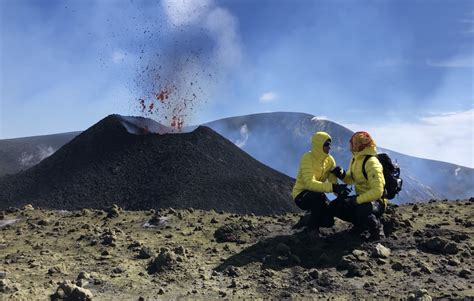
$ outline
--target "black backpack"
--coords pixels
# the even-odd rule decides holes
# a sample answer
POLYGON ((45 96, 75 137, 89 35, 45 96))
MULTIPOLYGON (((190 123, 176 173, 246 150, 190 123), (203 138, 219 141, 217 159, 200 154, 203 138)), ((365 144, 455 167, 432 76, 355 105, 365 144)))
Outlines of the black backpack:
MULTIPOLYGON (((394 163, 388 155, 389 154, 381 153, 376 156, 381 164, 383 168, 383 172, 385 181, 384 193, 383 197, 389 199, 393 199, 402 189, 403 180, 400 177, 400 169, 397 163, 394 163)), ((365 167, 367 160, 373 155, 367 155, 364 159, 362 169, 365 178, 368 179, 367 173, 366 172, 365 167)))

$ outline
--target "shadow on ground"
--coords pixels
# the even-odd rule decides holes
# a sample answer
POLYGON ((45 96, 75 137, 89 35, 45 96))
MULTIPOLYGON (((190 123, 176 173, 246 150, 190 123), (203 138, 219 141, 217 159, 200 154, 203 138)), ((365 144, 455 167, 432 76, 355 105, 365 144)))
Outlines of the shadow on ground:
POLYGON ((339 232, 326 234, 312 241, 306 232, 298 232, 291 235, 282 235, 268 238, 259 242, 228 258, 215 269, 217 271, 223 271, 229 266, 242 267, 252 263, 258 262, 262 263, 262 269, 267 269, 280 270, 295 266, 301 266, 305 268, 321 268, 336 267, 339 263, 344 255, 350 254, 352 250, 360 246, 363 242, 360 237, 355 236, 347 230, 339 232))

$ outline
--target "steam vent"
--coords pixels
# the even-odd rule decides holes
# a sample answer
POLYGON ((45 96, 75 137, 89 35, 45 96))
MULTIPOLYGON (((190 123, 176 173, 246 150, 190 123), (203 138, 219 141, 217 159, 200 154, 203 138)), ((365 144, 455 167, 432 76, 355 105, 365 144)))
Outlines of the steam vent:
POLYGON ((115 204, 129 210, 141 210, 171 207, 178 208, 194 208, 238 213, 275 214, 297 211, 290 197, 293 179, 257 161, 226 139, 207 127, 201 126, 190 132, 176 134, 167 132, 167 128, 149 119, 110 115, 79 135, 51 156, 32 168, 14 175, 2 177, 0 181, 0 209, 11 207, 19 207, 29 203, 36 207, 58 209, 103 208, 115 204))

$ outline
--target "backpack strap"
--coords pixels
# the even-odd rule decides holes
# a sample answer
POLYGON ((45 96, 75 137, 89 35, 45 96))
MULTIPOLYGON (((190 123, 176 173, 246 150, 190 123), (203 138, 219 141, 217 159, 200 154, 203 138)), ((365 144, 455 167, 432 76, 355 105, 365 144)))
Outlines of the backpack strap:
POLYGON ((367 180, 368 180, 368 176, 366 171, 365 166, 368 160, 369 159, 371 159, 369 158, 374 156, 372 155, 366 155, 363 162, 362 169, 363 174, 366 179, 367 180))
POLYGON ((355 157, 354 159, 353 157, 350 165, 350 170, 351 178, 354 179, 353 176, 353 165, 355 161, 355 157))

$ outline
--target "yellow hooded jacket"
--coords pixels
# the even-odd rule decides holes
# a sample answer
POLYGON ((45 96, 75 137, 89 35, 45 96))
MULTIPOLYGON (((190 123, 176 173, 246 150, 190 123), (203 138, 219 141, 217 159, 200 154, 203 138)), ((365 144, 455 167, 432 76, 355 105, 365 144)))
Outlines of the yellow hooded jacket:
POLYGON ((387 203, 387 200, 382 198, 383 197, 385 182, 382 165, 376 157, 377 153, 375 146, 368 146, 359 152, 353 152, 353 158, 343 181, 347 184, 351 185, 355 185, 356 193, 358 195, 356 200, 358 204, 374 201, 381 199, 384 203, 386 207, 387 203), (363 173, 363 161, 367 155, 373 156, 369 158, 366 163, 365 168, 367 175, 367 180, 363 173))
POLYGON ((332 187, 332 183, 337 183, 337 178, 332 174, 330 172, 336 165, 334 158, 330 155, 325 153, 323 149, 324 143, 329 139, 331 139, 330 135, 324 132, 318 132, 312 136, 312 149, 303 155, 301 160, 299 169, 295 184, 292 191, 292 196, 294 200, 298 194, 305 190, 308 190, 318 192, 333 192, 332 187))

